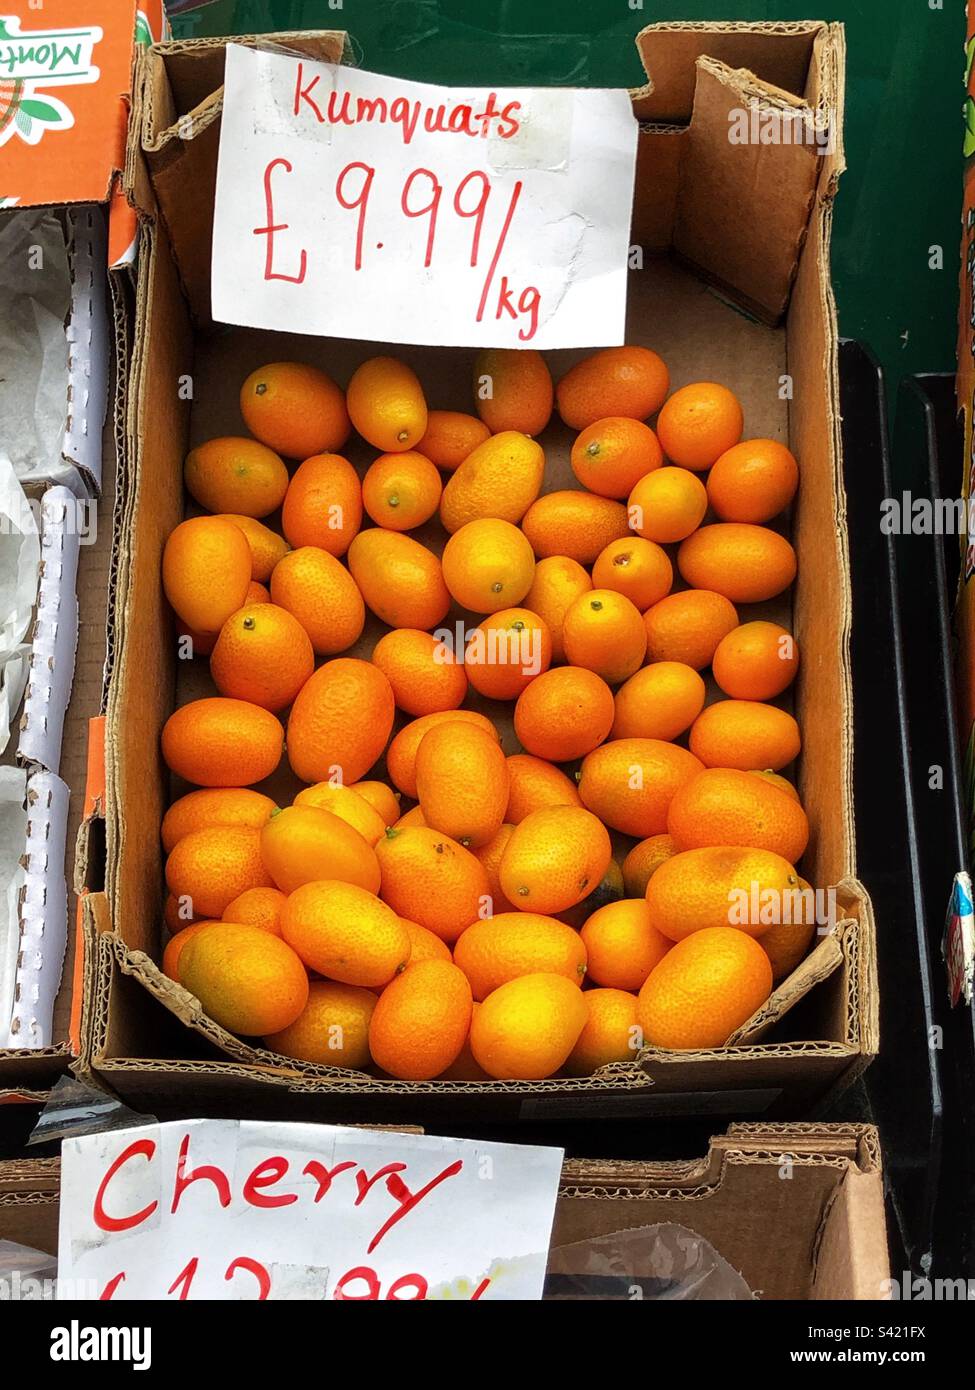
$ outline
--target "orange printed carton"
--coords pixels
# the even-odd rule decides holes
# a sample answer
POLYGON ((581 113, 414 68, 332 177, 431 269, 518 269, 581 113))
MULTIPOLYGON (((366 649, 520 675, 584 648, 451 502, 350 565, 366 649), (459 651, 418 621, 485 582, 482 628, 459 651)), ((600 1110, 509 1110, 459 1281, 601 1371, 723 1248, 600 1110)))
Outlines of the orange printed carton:
POLYGON ((122 265, 134 256, 135 219, 120 190, 136 48, 166 36, 164 0, 44 0, 42 7, 28 0, 0 0, 0 208, 111 202, 109 264, 122 265))

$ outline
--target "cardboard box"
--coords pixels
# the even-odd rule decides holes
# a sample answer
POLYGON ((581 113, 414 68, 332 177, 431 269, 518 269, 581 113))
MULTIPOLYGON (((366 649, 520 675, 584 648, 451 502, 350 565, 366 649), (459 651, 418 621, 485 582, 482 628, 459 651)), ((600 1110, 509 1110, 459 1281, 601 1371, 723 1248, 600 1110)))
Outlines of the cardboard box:
MULTIPOLYGON (((748 434, 788 439, 801 462, 801 485, 791 527, 800 558, 792 618, 804 659, 794 699, 805 737, 798 782, 814 830, 804 872, 815 885, 835 887, 842 921, 727 1047, 697 1052, 647 1051, 582 1082, 408 1084, 283 1060, 234 1038, 203 1015, 195 999, 159 972, 162 859, 157 848, 160 819, 172 791, 157 749, 159 730, 175 705, 207 692, 208 675, 177 659, 159 576, 164 539, 184 515, 181 462, 192 442, 240 429, 237 384, 265 359, 290 357, 317 362, 345 383, 355 365, 384 346, 212 327, 208 293, 212 202, 220 119, 223 43, 203 40, 155 46, 144 57, 126 176, 143 220, 136 333, 127 428, 127 497, 115 596, 118 655, 107 726, 106 892, 87 898, 89 929, 102 939, 91 959, 85 1065, 147 1109, 190 1091, 212 1112, 256 1099, 281 1111, 362 1119, 486 1113, 550 1118, 667 1113, 800 1113, 855 1078, 877 1050, 877 1007, 872 914, 854 874, 849 653, 850 594, 837 425, 836 328, 828 265, 831 205, 841 167, 843 35, 837 26, 806 25, 654 25, 637 39, 650 82, 631 96, 641 127, 631 241, 641 248, 642 268, 631 273, 627 341, 651 343, 669 363, 674 385, 707 378, 723 380, 744 400, 748 434), (828 142, 732 143, 728 127, 743 109, 827 131, 828 142), (173 386, 191 376, 195 409, 173 386)), ((470 353, 395 347, 438 392, 435 405, 466 399, 470 353)), ((541 436, 550 465, 545 486, 562 485, 571 435, 558 421, 541 436)), ((274 42, 334 61, 342 52, 341 34, 274 35, 274 42)), ((581 353, 550 354, 556 377, 581 353)))
MULTIPOLYGON (((855 1125, 737 1125, 712 1140, 706 1157, 666 1163, 567 1160, 564 1165, 551 1243, 553 1248, 651 1224, 673 1222, 707 1239, 762 1300, 873 1300, 888 1296, 889 1273, 878 1135, 874 1127, 855 1125)), ((59 1160, 0 1163, 0 1237, 56 1255, 57 1245, 59 1160)))
MULTIPOLYGON (((136 48, 168 33, 162 0, 49 0, 8 0, 0 24, 0 138, 4 173, 0 217, 16 220, 30 209, 47 209, 62 225, 72 287, 66 326, 65 426, 59 459, 25 483, 32 506, 48 493, 43 513, 42 558, 26 691, 13 719, 14 735, 0 762, 26 770, 23 880, 14 904, 20 931, 13 1018, 0 1027, 0 1100, 14 1100, 50 1083, 79 1051, 78 1017, 71 1018, 76 946, 74 890, 91 879, 87 869, 76 875, 76 836, 94 804, 86 803, 88 726, 103 713, 111 644, 106 603, 126 373, 115 366, 128 360, 129 299, 138 219, 120 187, 136 48)), ((103 741, 99 732, 95 756, 102 761, 103 741)))

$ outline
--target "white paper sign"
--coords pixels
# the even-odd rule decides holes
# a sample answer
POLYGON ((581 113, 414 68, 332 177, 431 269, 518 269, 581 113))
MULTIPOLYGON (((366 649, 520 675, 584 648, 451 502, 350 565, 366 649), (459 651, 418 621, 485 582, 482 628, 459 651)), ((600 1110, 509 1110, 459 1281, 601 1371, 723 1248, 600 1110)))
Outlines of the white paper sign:
POLYGON ((217 321, 317 335, 424 344, 551 348, 621 344, 624 336, 627 260, 638 126, 624 90, 446 88, 396 79, 288 55, 229 45, 227 51, 212 253, 212 307, 217 321))
POLYGON ((320 1125, 191 1119, 65 1140, 62 1147, 58 1296, 63 1299, 208 1299, 501 1300, 541 1298, 563 1153, 559 1149, 487 1143, 320 1125))

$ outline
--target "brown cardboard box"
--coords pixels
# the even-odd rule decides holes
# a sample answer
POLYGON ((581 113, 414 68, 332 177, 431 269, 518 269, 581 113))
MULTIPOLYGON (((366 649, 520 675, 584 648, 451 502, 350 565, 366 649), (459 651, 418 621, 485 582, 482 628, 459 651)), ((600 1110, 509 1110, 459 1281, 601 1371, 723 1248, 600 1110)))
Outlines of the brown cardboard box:
MULTIPOLYGON (((791 617, 804 657, 794 700, 805 738, 798 781, 814 832, 803 872, 815 885, 835 887, 842 921, 725 1048, 696 1052, 645 1051, 635 1063, 615 1065, 589 1080, 533 1083, 404 1083, 283 1060, 227 1034, 158 969, 163 872, 157 830, 171 791, 158 751, 158 733, 174 705, 209 691, 207 673, 177 660, 159 577, 164 539, 185 513, 180 465, 189 445, 217 434, 241 432, 236 391, 245 374, 270 357, 317 361, 344 383, 358 363, 384 346, 212 327, 208 271, 224 45, 205 41, 159 45, 145 54, 127 163, 128 184, 144 221, 127 435, 127 490, 114 599, 118 657, 107 717, 106 893, 88 896, 89 925, 101 943, 90 959, 85 1062, 122 1093, 149 1108, 190 1091, 208 1107, 233 1108, 258 1097, 279 1113, 341 1114, 346 1119, 412 1118, 421 1113, 547 1117, 649 1113, 802 1113, 860 1073, 877 1049, 877 1006, 870 900, 855 879, 851 777, 850 592, 837 428, 836 324, 827 263, 831 207, 841 163, 843 35, 839 27, 808 23, 770 26, 651 25, 637 40, 650 82, 632 96, 641 125, 632 242, 643 250, 643 267, 630 276, 627 340, 651 344, 668 360, 674 385, 707 378, 724 381, 743 399, 747 433, 787 439, 801 461, 801 487, 791 526, 800 561, 791 617), (824 150, 801 142, 732 144, 729 119, 751 101, 778 119, 798 110, 829 126, 833 144, 824 150), (190 376, 196 407, 175 388, 190 376)), ((466 400, 470 353, 395 347, 436 390, 435 406, 466 400)), ((549 461, 546 488, 568 483, 569 432, 557 421, 541 437, 549 461)), ((334 61, 343 52, 341 34, 306 34, 273 40, 334 61)), ((556 377, 581 354, 551 353, 556 377)), ((283 796, 293 787, 278 777, 271 788, 283 796)))
MULTIPOLYGON (((708 1240, 761 1299, 842 1300, 884 1298, 889 1277, 878 1135, 874 1127, 854 1125, 738 1125, 712 1140, 706 1157, 669 1163, 569 1160, 564 1164, 551 1243, 553 1248, 614 1232, 662 1222, 678 1223, 708 1240)), ((0 1237, 51 1253, 57 1250, 58 1159, 0 1163, 0 1237)))

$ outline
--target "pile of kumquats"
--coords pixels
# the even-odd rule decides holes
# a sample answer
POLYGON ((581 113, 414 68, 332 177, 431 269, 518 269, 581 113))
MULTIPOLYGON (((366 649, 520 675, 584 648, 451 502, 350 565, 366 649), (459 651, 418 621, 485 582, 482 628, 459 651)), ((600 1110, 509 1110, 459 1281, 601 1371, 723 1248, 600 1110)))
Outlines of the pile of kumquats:
POLYGON ((745 438, 741 403, 724 385, 702 381, 669 393, 669 369, 654 351, 632 346, 597 351, 554 382, 540 352, 484 350, 474 360, 473 413, 428 409, 421 382, 401 360, 376 357, 357 368, 345 392, 317 367, 281 361, 254 371, 239 392, 246 437, 211 438, 186 457, 185 486, 201 512, 175 527, 164 550, 163 579, 183 654, 207 657, 217 695, 181 705, 164 725, 161 751, 172 774, 195 787, 172 803, 161 826, 168 889, 164 967, 219 1024, 286 1057, 408 1080, 475 1081, 580 1076, 635 1058, 640 1048, 705 1049, 723 1045, 806 955, 815 932, 812 888, 798 875, 809 824, 787 770, 800 752, 800 728, 783 704, 800 658, 790 631, 747 610, 787 593, 797 571, 793 546, 768 524, 789 508, 798 484, 798 463, 781 442, 745 438), (541 435, 554 410, 577 436, 570 454, 577 487, 548 490, 541 435), (261 789, 285 757, 302 788, 284 808, 261 789), (377 454, 362 476, 341 453, 354 429, 377 454))

